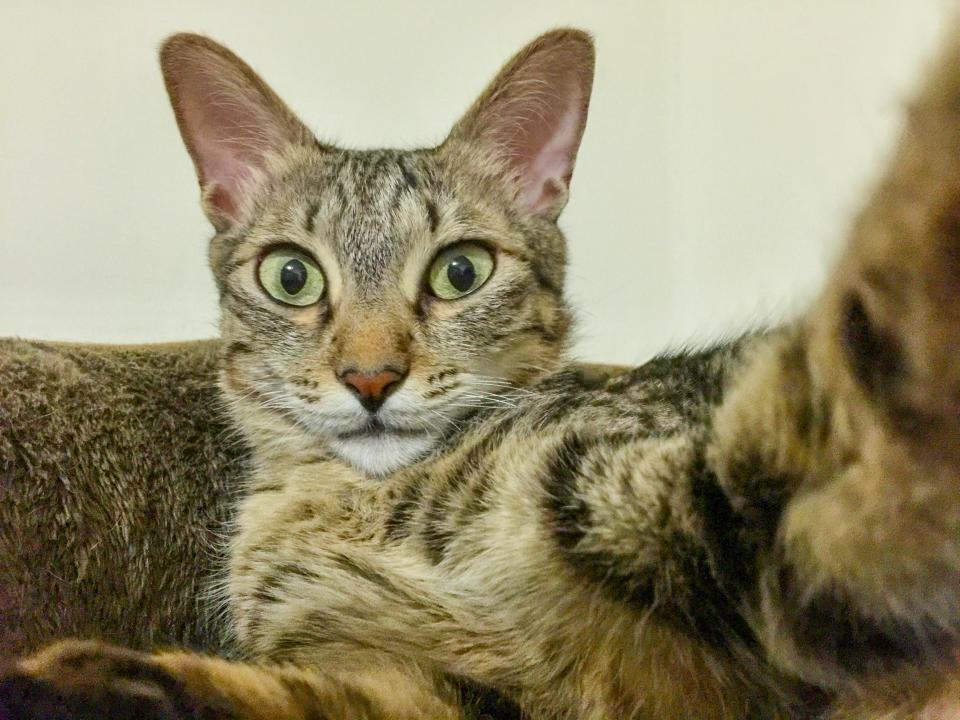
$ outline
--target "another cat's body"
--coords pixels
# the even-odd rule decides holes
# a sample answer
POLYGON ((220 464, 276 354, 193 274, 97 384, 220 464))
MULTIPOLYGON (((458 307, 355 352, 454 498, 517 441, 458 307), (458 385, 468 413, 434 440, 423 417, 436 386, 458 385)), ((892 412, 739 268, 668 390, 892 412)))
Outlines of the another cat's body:
POLYGON ((98 637, 143 650, 167 644, 226 653, 224 614, 217 615, 212 582, 223 575, 223 549, 246 468, 246 450, 224 413, 216 390, 218 341, 205 341, 138 346, 99 346, 0 339, 0 656, 8 658, 36 650, 55 637, 98 637))
POLYGON ((108 710, 146 717, 273 718, 460 718, 463 685, 491 687, 534 718, 695 718, 913 717, 957 688, 960 611, 960 279, 955 185, 960 173, 960 80, 952 51, 921 97, 892 172, 854 230, 851 244, 816 307, 797 323, 706 351, 659 358, 636 370, 605 377, 568 364, 564 356, 570 315, 563 301, 564 244, 555 222, 564 204, 587 108, 594 55, 587 35, 563 29, 543 36, 515 56, 438 149, 347 152, 318 143, 257 75, 227 50, 199 36, 174 36, 161 53, 167 88, 202 187, 206 212, 217 229, 210 255, 224 310, 221 390, 251 450, 250 475, 231 548, 228 600, 245 666, 179 652, 147 656, 93 644, 60 644, 20 663, 0 683, 0 709, 28 718, 56 705, 68 718, 108 710))

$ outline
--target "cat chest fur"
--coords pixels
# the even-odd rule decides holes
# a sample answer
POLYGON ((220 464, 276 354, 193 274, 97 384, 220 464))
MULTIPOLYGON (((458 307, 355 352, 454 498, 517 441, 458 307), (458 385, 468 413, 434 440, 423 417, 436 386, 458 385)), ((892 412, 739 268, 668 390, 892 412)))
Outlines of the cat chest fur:
MULTIPOLYGON (((332 658, 364 657, 370 649, 505 690, 522 686, 526 704, 575 712, 592 705, 607 712, 635 712, 651 683, 690 683, 702 672, 724 672, 731 656, 706 566, 702 522, 686 485, 668 482, 702 462, 703 430, 712 398, 675 373, 662 374, 654 362, 647 375, 637 373, 597 385, 566 371, 546 382, 537 398, 541 411, 519 405, 480 420, 435 457, 387 478, 371 480, 339 461, 308 453, 260 458, 257 489, 245 500, 233 549, 231 579, 232 605, 243 644, 258 658, 316 664, 332 658), (702 629, 715 631, 716 647, 703 648, 703 635, 682 628, 697 612, 703 615, 702 629), (656 579, 672 575, 672 585, 656 579)), ((733 357, 725 350, 687 362, 687 369, 718 390, 733 357)), ((735 704, 734 673, 730 670, 729 701, 735 704)))

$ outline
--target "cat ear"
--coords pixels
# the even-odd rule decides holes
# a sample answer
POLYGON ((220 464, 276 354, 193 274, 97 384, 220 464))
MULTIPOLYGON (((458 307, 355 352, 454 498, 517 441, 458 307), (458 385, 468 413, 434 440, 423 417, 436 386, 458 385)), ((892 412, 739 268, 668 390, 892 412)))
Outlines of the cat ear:
POLYGON ((594 70, 594 49, 590 35, 575 29, 559 29, 542 35, 519 52, 502 70, 451 132, 448 142, 452 139, 481 144, 491 151, 518 183, 518 204, 530 213, 556 219, 565 205, 576 155, 585 126, 594 70))
POLYGON ((238 221, 248 206, 252 193, 269 173, 270 160, 292 146, 314 144, 313 135, 250 67, 229 50, 206 37, 190 34, 177 34, 168 38, 160 49, 160 62, 165 84, 184 143, 193 160, 202 191, 204 211, 215 227, 222 232, 238 221))

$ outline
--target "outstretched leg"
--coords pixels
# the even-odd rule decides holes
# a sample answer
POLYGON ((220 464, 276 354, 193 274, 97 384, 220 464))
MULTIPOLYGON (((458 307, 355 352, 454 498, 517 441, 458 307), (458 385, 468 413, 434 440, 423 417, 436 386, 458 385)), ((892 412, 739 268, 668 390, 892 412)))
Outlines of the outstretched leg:
POLYGON ((11 720, 38 718, 57 720, 88 720, 107 718, 115 720, 199 720, 306 720, 323 718, 333 720, 454 720, 464 717, 452 703, 443 699, 428 678, 416 669, 372 665, 368 672, 352 672, 347 676, 289 666, 253 666, 182 652, 146 654, 88 641, 65 641, 49 648, 0 672, 0 719, 11 720))

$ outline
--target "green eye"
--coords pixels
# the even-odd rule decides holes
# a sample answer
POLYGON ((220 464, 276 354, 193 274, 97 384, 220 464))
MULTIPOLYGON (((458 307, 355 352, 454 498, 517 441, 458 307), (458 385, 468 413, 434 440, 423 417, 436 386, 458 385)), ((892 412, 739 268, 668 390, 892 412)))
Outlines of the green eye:
POLYGON ((427 277, 429 289, 436 297, 447 300, 457 299, 473 292, 481 287, 493 273, 494 261, 492 253, 479 244, 466 242, 451 246, 440 253, 431 264, 427 277))
POLYGON ((285 304, 297 306, 307 306, 316 303, 322 296, 325 283, 323 274, 316 262, 305 254, 291 248, 281 248, 271 252, 262 259, 258 268, 258 278, 264 290, 273 298, 285 304))

